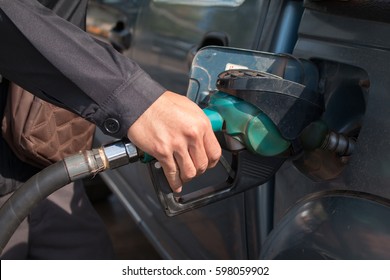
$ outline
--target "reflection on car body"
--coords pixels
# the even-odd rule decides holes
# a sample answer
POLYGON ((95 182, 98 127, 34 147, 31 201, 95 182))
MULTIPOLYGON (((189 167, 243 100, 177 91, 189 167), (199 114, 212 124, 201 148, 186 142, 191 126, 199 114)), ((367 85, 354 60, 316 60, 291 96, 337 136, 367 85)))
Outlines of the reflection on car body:
POLYGON ((111 43, 118 51, 122 51, 130 47, 132 32, 133 34, 133 28, 135 24, 141 1, 139 0, 89 0, 88 11, 86 20, 87 22, 87 31, 100 39, 111 43))
MULTIPOLYGON (((389 227, 388 219, 390 192, 388 188, 390 180, 388 169, 390 154, 388 142, 390 131, 388 103, 390 44, 389 38, 382 36, 390 31, 389 3, 375 0, 369 8, 361 1, 302 1, 222 0, 198 1, 172 0, 150 0, 139 3, 128 48, 120 47, 123 54, 135 60, 154 78, 167 88, 186 95, 189 85, 189 75, 194 57, 208 46, 229 47, 274 53, 286 53, 289 57, 311 61, 318 75, 315 85, 324 98, 324 111, 321 117, 331 131, 358 140, 353 155, 343 156, 329 150, 317 149, 300 153, 286 160, 274 176, 264 184, 174 217, 167 217, 157 197, 147 165, 139 163, 102 173, 102 178, 119 197, 163 258, 193 259, 320 258, 390 258, 389 227), (385 250, 380 250, 374 241, 375 236, 385 241, 381 244, 385 250), (347 232, 351 234, 349 242, 345 242, 347 232)), ((190 189, 213 185, 223 177, 225 170, 216 168, 184 187, 190 189)), ((98 1, 106 5, 118 2, 115 7, 122 15, 129 16, 129 10, 117 1, 98 1)), ((105 143, 111 140, 98 131, 96 137, 96 142, 105 143)))

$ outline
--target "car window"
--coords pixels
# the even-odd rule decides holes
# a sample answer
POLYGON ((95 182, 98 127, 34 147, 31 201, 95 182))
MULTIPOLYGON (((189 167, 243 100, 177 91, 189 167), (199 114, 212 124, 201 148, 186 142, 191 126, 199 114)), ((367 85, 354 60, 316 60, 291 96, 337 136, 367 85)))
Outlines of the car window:
POLYGON ((153 0, 153 2, 165 3, 172 4, 193 5, 194 6, 227 6, 236 7, 241 5, 245 0, 199 0, 195 1, 191 0, 153 0))

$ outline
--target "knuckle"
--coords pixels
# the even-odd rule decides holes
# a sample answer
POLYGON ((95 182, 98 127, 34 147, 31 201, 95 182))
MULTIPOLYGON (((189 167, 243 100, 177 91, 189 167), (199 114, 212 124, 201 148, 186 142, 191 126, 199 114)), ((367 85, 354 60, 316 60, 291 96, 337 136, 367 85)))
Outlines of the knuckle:
POLYGON ((166 145, 162 144, 158 145, 155 145, 154 148, 153 148, 156 155, 156 158, 163 160, 167 158, 169 155, 169 150, 166 145))
POLYGON ((199 165, 197 169, 197 175, 203 174, 207 169, 209 164, 209 163, 210 162, 206 161, 200 164, 199 165))
POLYGON ((222 154, 222 152, 221 148, 217 148, 219 149, 214 150, 211 154, 209 158, 210 161, 214 162, 219 160, 222 154))
POLYGON ((178 177, 178 173, 179 171, 173 168, 169 168, 165 167, 164 170, 165 177, 166 177, 169 184, 172 190, 176 190, 180 188, 182 184, 182 183, 178 177))
POLYGON ((170 177, 171 178, 175 178, 176 174, 177 176, 178 171, 174 169, 169 169, 166 171, 166 175, 170 177))
POLYGON ((220 149, 210 154, 209 159, 209 163, 208 167, 211 168, 217 165, 218 162, 222 154, 222 153, 221 149, 220 149))
POLYGON ((191 180, 195 177, 196 177, 197 174, 195 168, 190 168, 192 169, 188 169, 183 172, 181 172, 181 178, 183 182, 187 182, 191 180))
POLYGON ((209 125, 211 129, 211 125, 207 118, 198 118, 197 121, 186 130, 187 135, 191 137, 195 138, 201 135, 202 137, 207 130, 209 125))
POLYGON ((194 126, 190 126, 192 127, 189 127, 186 131, 187 138, 188 137, 192 139, 197 138, 198 134, 199 136, 199 131, 198 127, 194 126))
POLYGON ((181 156, 187 151, 186 144, 180 139, 182 138, 177 137, 177 138, 172 140, 171 143, 171 147, 174 152, 172 152, 176 155, 181 155, 181 156))

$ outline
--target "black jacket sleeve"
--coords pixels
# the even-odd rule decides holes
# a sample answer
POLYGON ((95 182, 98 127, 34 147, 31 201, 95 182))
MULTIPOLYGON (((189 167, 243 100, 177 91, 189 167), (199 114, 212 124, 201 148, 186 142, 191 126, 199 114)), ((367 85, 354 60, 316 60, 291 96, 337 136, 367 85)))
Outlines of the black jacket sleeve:
POLYGON ((40 97, 58 105, 69 109, 95 123, 107 134, 118 137, 125 136, 128 129, 135 121, 165 90, 162 86, 153 80, 133 61, 114 50, 111 46, 97 41, 81 29, 58 16, 52 11, 41 5, 38 1, 30 0, 0 0, 0 74, 9 80, 13 81, 40 97))

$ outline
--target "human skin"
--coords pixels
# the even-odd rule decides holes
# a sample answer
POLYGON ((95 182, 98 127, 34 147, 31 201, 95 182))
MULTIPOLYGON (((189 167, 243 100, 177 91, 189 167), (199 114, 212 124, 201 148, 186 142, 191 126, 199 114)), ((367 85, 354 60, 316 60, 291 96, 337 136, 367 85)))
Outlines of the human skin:
POLYGON ((138 118, 128 130, 128 138, 140 149, 156 158, 160 163, 163 169, 168 182, 173 191, 180 192, 184 183, 205 172, 208 168, 212 168, 217 164, 221 154, 221 148, 212 129, 209 119, 197 105, 185 96, 168 91, 166 91, 138 118))

